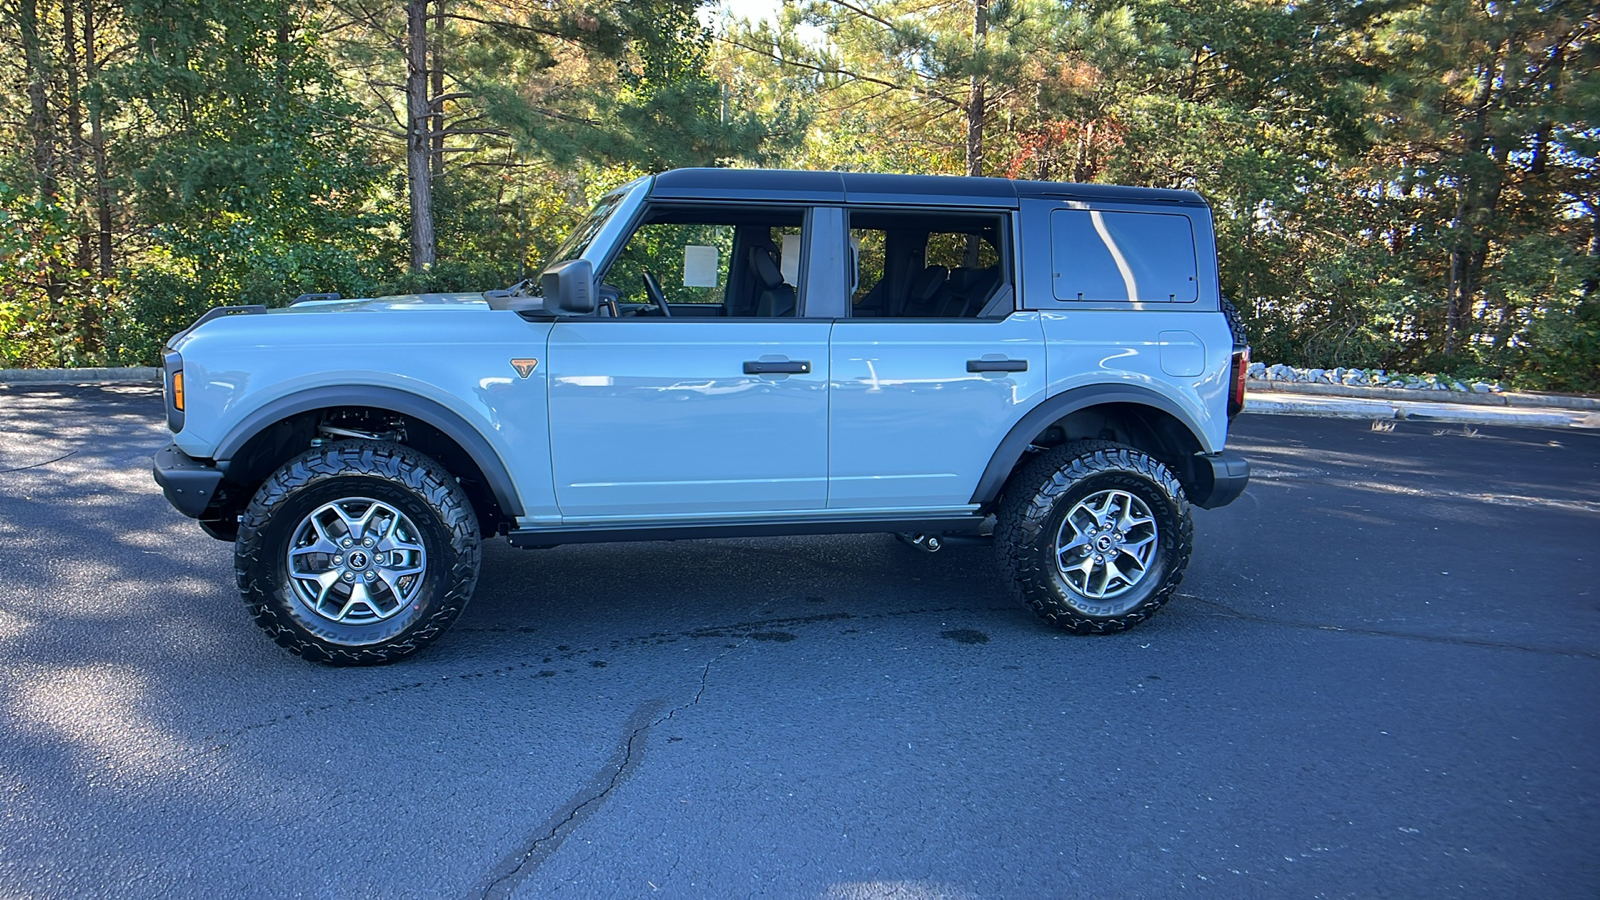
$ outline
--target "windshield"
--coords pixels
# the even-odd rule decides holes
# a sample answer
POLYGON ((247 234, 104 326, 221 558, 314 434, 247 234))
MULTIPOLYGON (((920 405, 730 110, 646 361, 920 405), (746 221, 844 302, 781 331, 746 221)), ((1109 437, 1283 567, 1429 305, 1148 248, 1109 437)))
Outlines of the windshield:
MULTIPOLYGON (((568 236, 543 264, 539 271, 540 275, 554 264, 564 261, 581 257, 614 211, 627 195, 626 189, 619 189, 605 195, 585 217, 576 225, 568 236)), ((534 292, 538 291, 539 277, 535 276, 528 288, 534 292)))

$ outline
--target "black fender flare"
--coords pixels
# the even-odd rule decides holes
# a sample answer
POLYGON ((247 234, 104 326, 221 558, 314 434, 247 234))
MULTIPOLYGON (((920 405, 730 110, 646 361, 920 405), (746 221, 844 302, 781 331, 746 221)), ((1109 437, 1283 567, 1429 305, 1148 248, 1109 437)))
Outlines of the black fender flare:
POLYGON ((482 473, 500 509, 511 518, 523 515, 523 508, 505 463, 484 436, 457 413, 437 402, 397 388, 361 385, 316 387, 284 396, 255 409, 234 426, 218 444, 214 459, 225 464, 252 438, 275 423, 296 414, 329 407, 354 406, 383 409, 415 418, 437 429, 463 449, 482 473))
POLYGON ((1191 416, 1175 402, 1153 390, 1133 385, 1088 385, 1050 396, 1023 416, 999 444, 981 478, 969 503, 988 505, 997 498, 1006 480, 1034 438, 1055 422, 1070 414, 1090 407, 1114 403, 1126 403, 1148 406, 1172 416, 1187 428, 1201 447, 1205 446, 1201 430, 1191 416))

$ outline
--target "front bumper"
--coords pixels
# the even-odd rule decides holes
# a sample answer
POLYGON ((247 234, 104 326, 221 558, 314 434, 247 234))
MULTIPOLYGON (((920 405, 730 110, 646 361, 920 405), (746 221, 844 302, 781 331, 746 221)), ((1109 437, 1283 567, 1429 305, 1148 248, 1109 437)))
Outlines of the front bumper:
POLYGON ((1240 496, 1248 485, 1250 470, 1249 462, 1243 456, 1227 451, 1216 454, 1196 457, 1195 490, 1189 499, 1193 505, 1205 509, 1213 509, 1229 504, 1240 496))
POLYGON ((180 512, 192 518, 200 518, 211 503, 223 478, 223 473, 209 462, 195 459, 187 455, 174 444, 169 444, 154 455, 153 472, 155 480, 162 488, 169 503, 180 512))

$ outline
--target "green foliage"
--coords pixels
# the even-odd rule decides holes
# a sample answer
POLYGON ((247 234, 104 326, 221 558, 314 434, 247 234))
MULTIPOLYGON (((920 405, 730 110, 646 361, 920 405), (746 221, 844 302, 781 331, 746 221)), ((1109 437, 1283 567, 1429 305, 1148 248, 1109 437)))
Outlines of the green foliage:
POLYGON ((0 40, 15 61, 0 97, 0 225, 0 366, 153 361, 162 340, 211 305, 284 302, 302 292, 374 293, 495 288, 533 274, 599 193, 637 176, 679 165, 764 165, 957 174, 970 168, 1011 177, 1138 184, 1199 190, 1214 207, 1223 287, 1247 315, 1258 359, 1308 366, 1444 371, 1550 390, 1600 390, 1600 18, 1590 4, 1224 0, 806 0, 781 5, 776 21, 703 27, 695 0, 510 3, 499 0, 430 0, 427 8, 433 221, 438 262, 412 273, 407 200, 406 17, 398 4, 359 0, 316 6, 296 0, 97 0, 98 44, 81 31, 83 0, 40 0, 36 24, 0 16, 0 40), (982 137, 969 159, 969 130, 982 137))

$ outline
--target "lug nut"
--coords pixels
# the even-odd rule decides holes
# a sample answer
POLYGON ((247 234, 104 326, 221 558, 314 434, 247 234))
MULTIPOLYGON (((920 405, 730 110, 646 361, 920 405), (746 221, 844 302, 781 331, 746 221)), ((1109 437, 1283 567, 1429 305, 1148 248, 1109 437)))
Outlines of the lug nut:
POLYGON ((342 555, 336 555, 332 557, 332 565, 338 566, 343 564, 343 559, 342 555))
POLYGON ((353 545, 353 541, 347 537, 341 541, 341 546, 345 548, 349 548, 353 545))
POLYGON ((350 572, 345 572, 343 578, 346 582, 352 582, 354 579, 354 574, 350 572))
POLYGON ((366 537, 362 542, 364 546, 369 548, 373 546, 375 542, 371 537, 366 537))
POLYGON ((376 579, 378 573, 370 570, 366 572, 365 577, 367 581, 371 581, 376 579))

